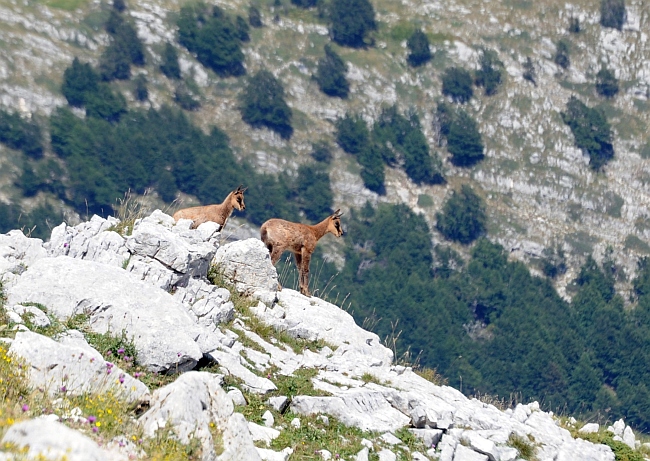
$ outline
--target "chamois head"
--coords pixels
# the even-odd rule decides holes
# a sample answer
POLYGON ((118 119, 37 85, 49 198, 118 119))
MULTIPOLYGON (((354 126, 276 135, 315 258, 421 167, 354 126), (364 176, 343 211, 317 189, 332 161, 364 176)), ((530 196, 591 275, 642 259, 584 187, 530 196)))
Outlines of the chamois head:
POLYGON ((337 237, 341 237, 344 233, 341 223, 340 218, 343 213, 340 212, 340 209, 337 209, 334 214, 331 215, 327 218, 329 219, 327 231, 333 234, 337 237))
POLYGON ((241 211, 245 210, 246 207, 244 201, 244 193, 247 188, 243 188, 241 184, 238 188, 231 193, 231 205, 238 210, 241 211))

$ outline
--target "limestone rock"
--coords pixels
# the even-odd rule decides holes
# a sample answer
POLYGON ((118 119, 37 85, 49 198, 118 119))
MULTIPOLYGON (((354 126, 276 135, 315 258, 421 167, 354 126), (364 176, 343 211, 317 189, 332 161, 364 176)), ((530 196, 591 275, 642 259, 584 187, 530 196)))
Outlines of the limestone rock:
POLYGON ((275 397, 271 397, 268 401, 269 405, 279 413, 283 413, 289 404, 289 399, 285 396, 277 396, 275 397))
POLYGON ((234 413, 232 402, 220 385, 220 377, 211 373, 191 371, 180 376, 174 382, 153 392, 150 409, 140 417, 139 421, 147 437, 152 437, 157 430, 169 424, 182 443, 189 443, 191 436, 200 440, 203 448, 203 459, 236 460, 259 460, 248 426, 241 415, 234 413), (222 433, 224 444, 224 453, 217 458, 214 450, 212 436, 210 432, 210 423, 214 423, 222 433))
POLYGON ((454 455, 454 461, 488 461, 488 456, 477 452, 469 448, 459 444, 456 448, 454 455))
POLYGON ((78 395, 89 392, 99 394, 111 389, 119 394, 129 402, 138 402, 148 400, 149 396, 149 390, 143 383, 135 379, 118 367, 104 360, 100 354, 82 339, 85 345, 59 343, 49 338, 36 333, 27 331, 17 333, 9 351, 24 359, 30 366, 29 370, 30 382, 32 386, 46 390, 49 394, 54 396, 65 393, 78 395))
POLYGON ((9 428, 2 439, 1 444, 9 443, 14 444, 18 447, 26 447, 27 451, 26 456, 32 459, 65 459, 71 461, 126 461, 127 457, 122 457, 113 452, 106 451, 99 447, 96 442, 77 431, 69 428, 63 424, 55 421, 50 421, 43 419, 33 419, 14 424, 9 428))
POLYGON ((52 258, 44 258, 37 261, 24 273, 8 291, 9 304, 33 302, 43 304, 50 313, 61 319, 66 319, 75 314, 86 313, 89 317, 92 330, 99 333, 112 332, 119 335, 122 331, 133 340, 138 352, 138 361, 152 371, 162 371, 170 369, 181 371, 192 369, 202 356, 202 350, 195 341, 204 331, 170 294, 141 281, 135 280, 124 270, 95 262, 60 256, 52 258))
POLYGON ((130 254, 125 245, 125 239, 112 229, 119 224, 119 220, 113 217, 105 219, 95 215, 90 220, 73 227, 63 223, 53 229, 50 241, 44 244, 50 257, 65 255, 72 258, 89 260, 120 267, 129 259, 130 254))
POLYGON ((291 403, 290 410, 296 413, 306 415, 327 414, 335 417, 348 426, 354 426, 365 430, 385 432, 394 431, 405 426, 410 422, 410 418, 394 408, 377 392, 369 392, 361 390, 352 389, 343 396, 331 397, 296 396, 291 403))
POLYGON ((271 450, 262 448, 257 448, 258 453, 263 461, 288 461, 293 453, 293 450, 288 447, 279 452, 271 450))
POLYGON ((240 293, 247 294, 262 290, 273 291, 277 289, 277 272, 271 262, 269 253, 261 240, 257 239, 248 239, 224 245, 217 250, 213 262, 226 280, 230 281, 240 293))
POLYGON ((271 427, 262 426, 255 423, 249 421, 248 426, 253 440, 257 442, 258 441, 263 441, 268 444, 280 435, 280 431, 271 427))

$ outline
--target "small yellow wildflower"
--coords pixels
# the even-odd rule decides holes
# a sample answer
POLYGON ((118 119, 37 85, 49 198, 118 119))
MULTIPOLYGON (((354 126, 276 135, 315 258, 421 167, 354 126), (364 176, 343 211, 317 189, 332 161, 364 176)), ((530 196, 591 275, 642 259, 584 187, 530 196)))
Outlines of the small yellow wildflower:
POLYGON ((96 427, 101 427, 101 422, 97 421, 95 424, 96 427))

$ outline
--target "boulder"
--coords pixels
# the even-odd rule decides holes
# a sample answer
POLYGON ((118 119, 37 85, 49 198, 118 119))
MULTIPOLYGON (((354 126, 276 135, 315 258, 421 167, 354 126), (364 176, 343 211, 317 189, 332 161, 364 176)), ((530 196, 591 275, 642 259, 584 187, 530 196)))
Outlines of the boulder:
POLYGON ((260 441, 266 442, 268 444, 280 435, 280 431, 276 429, 269 427, 259 425, 255 423, 249 421, 248 425, 252 438, 255 442, 260 441))
POLYGON ((50 313, 62 320, 81 313, 88 314, 91 330, 100 333, 112 332, 117 335, 123 332, 134 342, 138 353, 138 362, 152 371, 185 371, 193 368, 206 350, 201 350, 196 341, 205 330, 197 324, 183 306, 168 293, 139 280, 134 280, 129 273, 119 268, 94 262, 60 256, 37 260, 7 292, 9 304, 36 303, 44 305, 50 313))
POLYGON ((157 430, 169 425, 182 443, 188 444, 191 438, 196 438, 202 443, 204 460, 234 460, 249 461, 261 460, 255 448, 248 425, 242 415, 234 413, 233 402, 220 385, 222 377, 210 373, 192 371, 182 375, 172 383, 157 390, 153 394, 149 410, 142 415, 139 420, 147 437, 153 437, 157 430), (211 422, 223 434, 224 452, 217 458, 210 429, 211 422))
POLYGON ((488 461, 488 456, 477 452, 459 443, 456 448, 453 460, 456 461, 488 461))
POLYGON ((20 230, 13 230, 5 234, 0 234, 0 280, 6 282, 14 278, 13 275, 19 275, 37 260, 47 256, 47 251, 43 246, 43 241, 39 239, 26 237, 20 230))
POLYGON ((132 255, 127 267, 128 271, 143 275, 143 279, 150 279, 163 289, 168 290, 177 285, 185 286, 191 278, 205 277, 217 247, 212 243, 206 242, 205 235, 212 235, 216 230, 218 225, 214 223, 205 223, 201 231, 195 230, 188 230, 182 233, 176 233, 153 219, 144 219, 136 224, 132 233, 126 240, 126 247, 132 255), (213 233, 203 232, 212 227, 213 233))
POLYGON ((50 257, 65 255, 72 258, 89 260, 120 267, 129 259, 131 255, 125 245, 125 239, 119 234, 113 230, 119 223, 119 219, 112 217, 105 219, 95 215, 90 220, 73 227, 63 223, 52 230, 50 241, 44 244, 50 257))
POLYGON ((117 366, 104 360, 99 352, 86 343, 83 338, 67 336, 59 343, 50 338, 33 332, 26 331, 17 333, 9 349, 10 352, 24 359, 29 365, 30 384, 34 387, 43 389, 51 395, 66 393, 76 395, 87 393, 100 394, 111 389, 131 403, 149 400, 149 390, 143 383, 135 379, 117 366))
POLYGON ((261 240, 252 238, 246 240, 229 243, 219 248, 214 257, 213 262, 225 279, 233 283, 239 293, 250 295, 257 291, 273 291, 277 289, 278 277, 276 269, 271 263, 269 252, 261 240))
POLYGON ((61 423, 44 419, 34 419, 16 423, 8 429, 1 441, 2 444, 10 443, 26 450, 25 455, 30 459, 41 459, 56 460, 65 459, 69 461, 126 461, 126 457, 121 456, 114 452, 108 452, 99 447, 97 443, 79 432, 69 428, 61 423))
POLYGON ((354 426, 366 431, 391 432, 406 426, 410 423, 410 418, 390 405, 381 393, 362 389, 351 389, 343 392, 335 397, 295 396, 290 406, 290 410, 297 414, 308 415, 327 414, 335 417, 348 426, 354 426))

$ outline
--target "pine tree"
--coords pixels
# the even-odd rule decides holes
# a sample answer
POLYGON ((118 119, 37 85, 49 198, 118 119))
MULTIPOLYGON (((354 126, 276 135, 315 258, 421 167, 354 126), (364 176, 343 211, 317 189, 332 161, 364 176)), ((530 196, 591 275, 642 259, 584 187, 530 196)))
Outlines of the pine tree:
POLYGON ((430 49, 428 37, 418 27, 409 38, 407 42, 407 46, 409 50, 409 54, 406 61, 413 67, 417 67, 426 64, 432 57, 430 49))
POLYGON ((349 84, 346 78, 347 67, 345 63, 329 44, 324 47, 325 52, 325 56, 319 60, 316 73, 314 78, 323 92, 329 96, 346 99, 349 93, 349 84))
POLYGON ((265 126, 275 131, 284 139, 289 139, 293 133, 293 129, 291 125, 292 113, 284 98, 284 90, 280 81, 275 78, 268 70, 261 70, 251 77, 240 96, 240 110, 243 120, 254 128, 265 126))
POLYGON ((369 44, 368 33, 376 29, 375 12, 373 7, 369 0, 332 0, 329 11, 330 15, 330 23, 332 39, 340 45, 356 48, 364 47, 369 44))
POLYGON ((180 79, 181 75, 181 71, 179 63, 178 54, 177 50, 171 43, 167 42, 164 49, 162 53, 162 62, 160 66, 161 72, 166 76, 171 79, 180 79))

